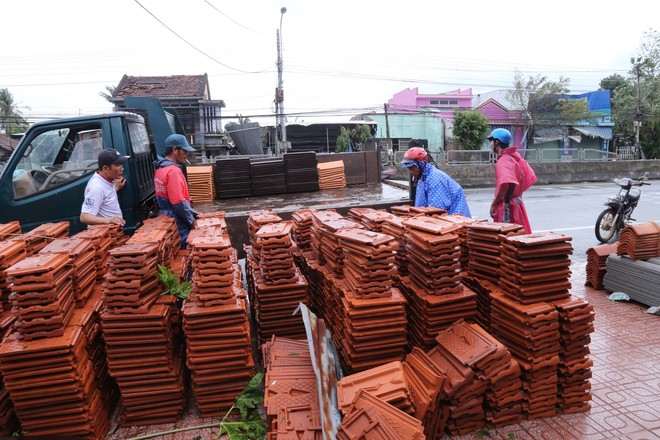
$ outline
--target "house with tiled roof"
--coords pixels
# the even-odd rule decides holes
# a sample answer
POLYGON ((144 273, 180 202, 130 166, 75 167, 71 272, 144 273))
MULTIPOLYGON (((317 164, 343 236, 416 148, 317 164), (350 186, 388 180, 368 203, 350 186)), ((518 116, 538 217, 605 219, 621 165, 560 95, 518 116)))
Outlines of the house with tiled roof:
POLYGON ((11 155, 14 149, 18 144, 19 141, 5 134, 0 134, 0 164, 5 163, 11 155))
POLYGON ((164 107, 176 110, 189 141, 195 147, 205 156, 210 156, 219 153, 226 144, 221 121, 221 109, 225 107, 224 100, 212 100, 207 74, 201 75, 143 76, 134 76, 124 75, 115 89, 113 94, 109 101, 113 103, 115 111, 124 111, 129 110, 141 114, 146 118, 146 113, 141 110, 131 109, 124 104, 125 97, 146 97, 159 98, 164 107))

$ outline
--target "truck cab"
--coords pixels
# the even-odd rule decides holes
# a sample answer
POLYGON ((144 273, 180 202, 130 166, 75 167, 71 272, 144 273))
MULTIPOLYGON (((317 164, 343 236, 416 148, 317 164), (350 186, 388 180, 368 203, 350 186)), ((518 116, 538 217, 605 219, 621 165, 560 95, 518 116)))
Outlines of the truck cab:
MULTIPOLYGON (((124 176, 128 183, 118 192, 119 202, 126 222, 125 231, 130 234, 149 216, 154 200, 153 162, 156 152, 150 141, 144 118, 136 113, 124 112, 115 112, 95 116, 71 118, 35 123, 25 134, 0 174, 0 224, 18 219, 24 232, 46 222, 70 221, 70 232, 74 233, 86 227, 79 220, 85 187, 89 179, 98 168, 97 161, 98 153, 104 148, 113 148, 130 158, 124 165, 124 176)), ((158 133, 152 133, 155 139, 161 141, 174 131, 172 124, 161 125, 158 133)), ((155 117, 149 111, 149 120, 165 113, 158 101, 155 117)))

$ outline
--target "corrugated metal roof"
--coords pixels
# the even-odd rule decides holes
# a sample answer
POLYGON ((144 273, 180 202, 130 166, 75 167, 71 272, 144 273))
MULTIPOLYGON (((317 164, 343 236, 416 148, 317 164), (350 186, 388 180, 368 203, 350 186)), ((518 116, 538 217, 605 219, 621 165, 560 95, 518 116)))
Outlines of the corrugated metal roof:
POLYGON ((578 131, 588 136, 593 137, 599 137, 607 140, 611 140, 613 136, 611 127, 587 126, 583 126, 581 127, 573 127, 578 131))

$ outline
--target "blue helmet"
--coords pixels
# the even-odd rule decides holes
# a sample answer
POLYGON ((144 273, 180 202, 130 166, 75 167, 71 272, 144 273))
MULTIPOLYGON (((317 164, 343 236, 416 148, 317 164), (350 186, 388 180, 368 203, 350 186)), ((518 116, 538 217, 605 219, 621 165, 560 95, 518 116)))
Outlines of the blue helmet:
POLYGON ((507 130, 502 128, 497 128, 491 132, 487 138, 489 140, 497 139, 503 144, 508 145, 511 143, 512 137, 511 133, 507 130))

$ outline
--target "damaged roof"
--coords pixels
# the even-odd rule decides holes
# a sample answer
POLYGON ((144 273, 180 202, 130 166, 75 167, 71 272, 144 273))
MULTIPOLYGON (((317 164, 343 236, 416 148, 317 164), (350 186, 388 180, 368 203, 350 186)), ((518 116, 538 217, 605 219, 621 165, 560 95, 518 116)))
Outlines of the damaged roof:
POLYGON ((202 75, 184 75, 162 76, 132 76, 124 75, 113 93, 113 101, 116 99, 122 99, 128 96, 141 97, 163 97, 194 98, 207 100, 211 99, 209 90, 207 73, 202 75))

